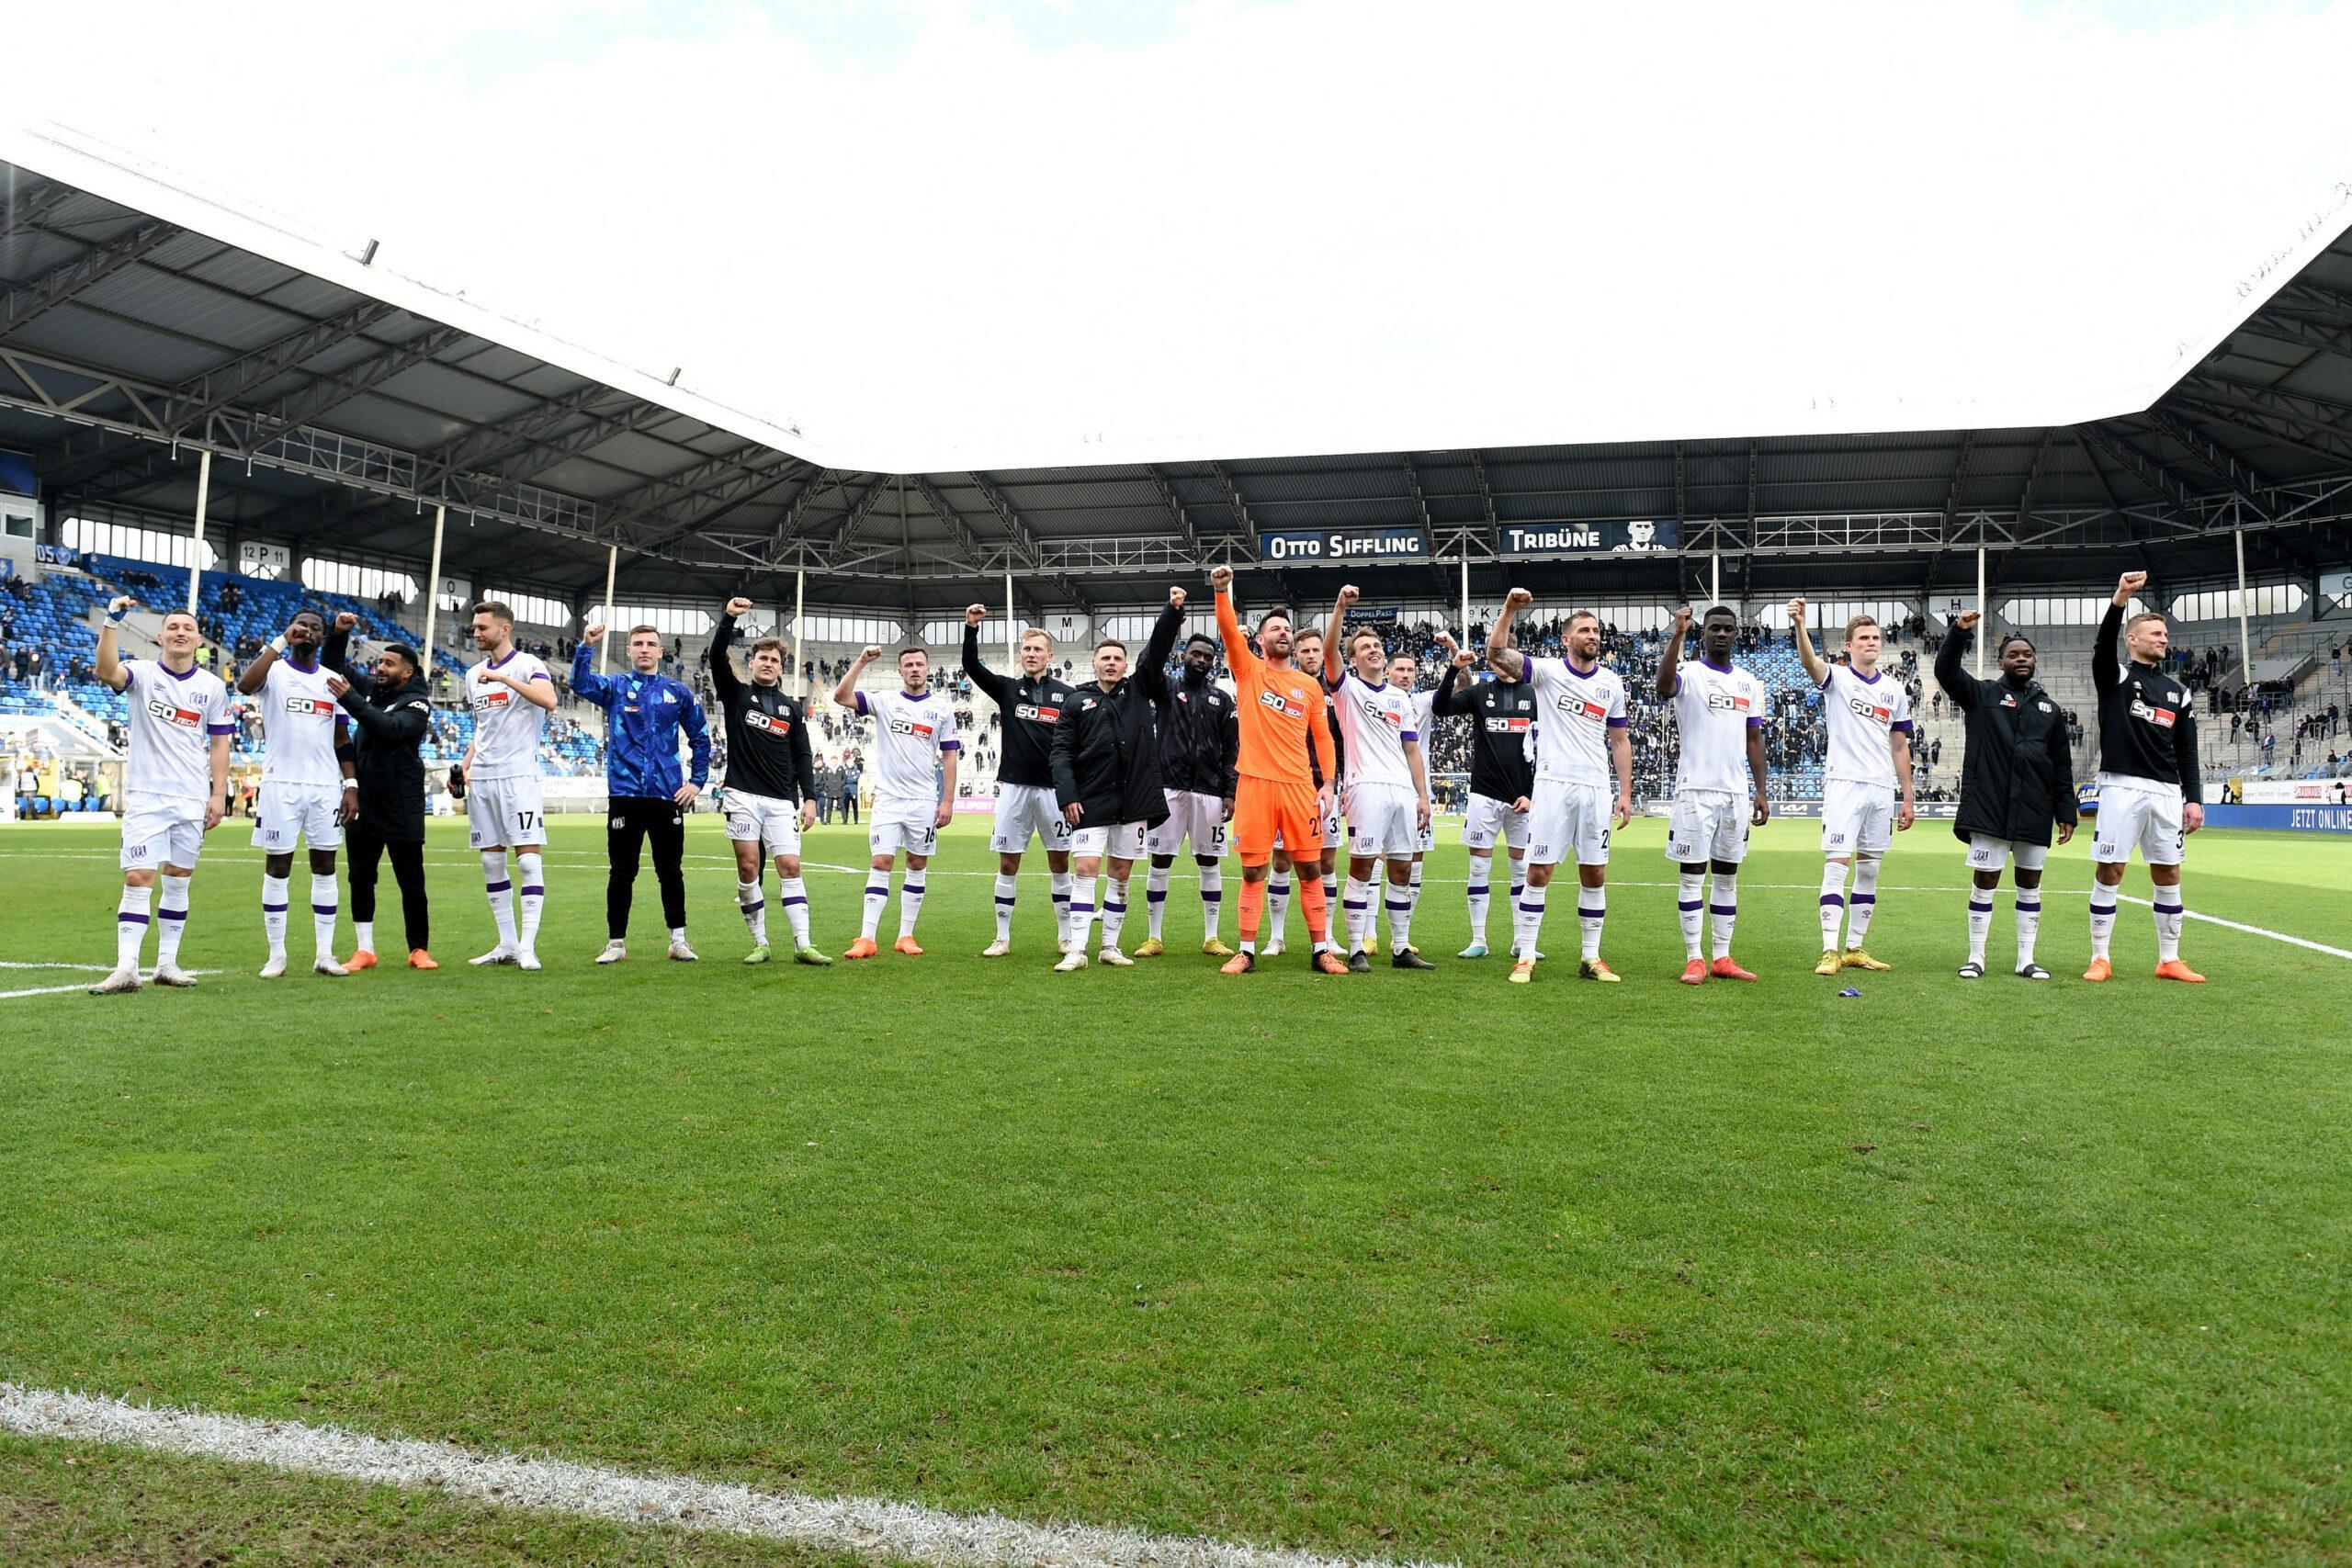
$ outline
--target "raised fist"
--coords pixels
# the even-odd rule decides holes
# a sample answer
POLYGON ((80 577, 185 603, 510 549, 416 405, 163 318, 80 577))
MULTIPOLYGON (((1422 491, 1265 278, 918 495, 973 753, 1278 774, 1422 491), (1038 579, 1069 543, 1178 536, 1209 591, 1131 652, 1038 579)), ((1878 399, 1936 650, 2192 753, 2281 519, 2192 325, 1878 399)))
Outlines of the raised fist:
POLYGON ((746 597, 739 595, 730 598, 725 603, 724 611, 729 617, 739 619, 750 613, 752 607, 752 602, 746 597))
POLYGON ((1355 604, 1361 598, 1360 589, 1356 585, 1350 584, 1340 587, 1338 595, 1338 604, 1344 608, 1355 604))
POLYGON ((1792 626, 1803 627, 1806 621, 1807 603, 1800 594, 1790 601, 1787 607, 1788 617, 1792 626))
POLYGON ((1230 567, 1220 565, 1213 569, 1209 577, 1214 592, 1229 592, 1235 576, 1230 567))
POLYGON ((1186 591, 1180 586, 1170 586, 1169 592, 1169 602, 1171 606, 1181 609, 1186 604, 1188 597, 1186 591))
POLYGON ((1693 617, 1692 607, 1686 603, 1678 606, 1674 613, 1674 629, 1677 634, 1686 632, 1693 617))
POLYGON ((582 640, 586 643, 594 643, 601 639, 606 628, 603 622, 592 622, 583 627, 582 640))
POLYGON ((334 621, 334 629, 346 633, 356 629, 358 623, 356 615, 349 612, 337 614, 334 621))
POLYGON ((987 609, 984 604, 976 603, 967 606, 965 612, 965 621, 967 627, 978 627, 983 624, 987 615, 987 609))
POLYGON ((868 645, 862 649, 859 658, 861 662, 869 662, 879 658, 882 652, 881 648, 877 645, 868 645))
POLYGON ((1973 631, 1982 619, 1982 612, 1978 610, 1968 610, 1958 614, 1953 619, 1953 626, 1962 632, 1973 631))
POLYGON ((1476 664, 1477 656, 1470 649, 1460 649, 1453 651, 1451 661, 1454 668, 1465 671, 1471 670, 1476 664))
POLYGON ((1514 615, 1532 606, 1533 596, 1532 592, 1523 588, 1514 587, 1509 591, 1506 600, 1506 612, 1514 615))
POLYGON ((117 615, 126 614, 135 602, 130 595, 119 595, 108 603, 107 607, 108 615, 117 615))
POLYGON ((1439 629, 1433 636, 1433 640, 1450 655, 1456 650, 1457 645, 1451 634, 1439 629))
POLYGON ((2144 589, 2148 581, 2148 573, 2144 571, 2130 571, 2122 574, 2112 602, 2118 605, 2126 605, 2131 598, 2144 589))

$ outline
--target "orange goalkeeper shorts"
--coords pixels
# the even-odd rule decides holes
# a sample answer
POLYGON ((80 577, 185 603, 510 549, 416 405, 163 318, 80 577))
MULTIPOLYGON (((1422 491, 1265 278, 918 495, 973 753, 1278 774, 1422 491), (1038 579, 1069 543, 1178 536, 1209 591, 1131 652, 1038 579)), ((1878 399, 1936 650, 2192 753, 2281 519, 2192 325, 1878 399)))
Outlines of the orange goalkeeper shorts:
POLYGON ((1296 858, 1311 859, 1320 854, 1322 824, 1317 794, 1311 785, 1242 775, 1238 781, 1231 839, 1243 865, 1268 863, 1278 833, 1287 852, 1296 858))

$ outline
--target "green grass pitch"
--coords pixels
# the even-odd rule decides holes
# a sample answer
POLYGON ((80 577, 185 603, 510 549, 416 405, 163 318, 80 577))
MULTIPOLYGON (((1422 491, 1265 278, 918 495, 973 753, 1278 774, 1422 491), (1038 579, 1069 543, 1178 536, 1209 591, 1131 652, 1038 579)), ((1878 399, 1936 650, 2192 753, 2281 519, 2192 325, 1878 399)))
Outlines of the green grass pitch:
MULTIPOLYGON (((718 820, 694 820, 689 867, 699 966, 662 963, 650 869, 637 897, 637 957, 604 971, 601 818, 557 819, 540 976, 464 968, 492 928, 460 824, 436 822, 430 852, 441 973, 259 981, 258 862, 236 822, 215 833, 197 882, 185 962, 216 973, 196 992, 0 1000, 0 1380, 787 1487, 1382 1556, 1500 1561, 2303 1561, 2351 1557, 2352 961, 2192 919, 2186 952, 2211 985, 2157 983, 2147 908, 2122 907, 2115 983, 2084 986, 2086 843, 2053 856, 2041 953, 2056 981, 2015 981, 2004 889, 1985 981, 1964 986, 1961 849, 1939 823, 1897 840, 1871 944, 1894 972, 1817 980, 1815 828, 1764 829, 1743 875, 1738 954, 1763 980, 1686 990, 1660 822, 1620 836, 1606 948, 1624 985, 1578 984, 1572 893, 1558 886, 1537 985, 1510 987, 1503 960, 1463 964, 1462 853, 1445 826, 1416 931, 1438 972, 1321 979, 1291 956, 1246 980, 1215 975, 1188 875, 1170 899, 1170 955, 1127 971, 1052 975, 1041 858, 1024 876, 1014 959, 986 962, 992 862, 978 827, 959 823, 934 861, 919 959, 750 970, 718 820)), ((0 1560, 776 1562, 784 1550, 627 1533, 188 1461, 0 1441, 0 1560)), ((108 963, 117 839, 99 827, 0 832, 0 962, 108 963)), ((2191 840, 2191 910, 2352 948, 2352 845, 2211 832, 2191 840)), ((818 942, 837 953, 855 933, 859 871, 810 872, 818 942)), ((813 833, 810 862, 860 867, 861 830, 813 833)), ((11 966, 0 990, 96 977, 11 966)), ((398 947, 390 878, 379 929, 398 947)))

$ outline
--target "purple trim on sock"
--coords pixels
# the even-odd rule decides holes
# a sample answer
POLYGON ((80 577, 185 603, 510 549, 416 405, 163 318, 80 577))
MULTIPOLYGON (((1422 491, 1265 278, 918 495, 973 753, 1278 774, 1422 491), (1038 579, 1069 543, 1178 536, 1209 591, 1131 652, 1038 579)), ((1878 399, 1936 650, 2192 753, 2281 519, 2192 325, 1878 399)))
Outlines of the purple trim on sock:
POLYGON ((1288 897, 1291 892, 1290 883, 1280 881, 1270 881, 1268 885, 1270 896, 1288 897))
POLYGON ((1147 901, 1153 903, 1164 902, 1169 895, 1166 889, 1147 889, 1147 901))
POLYGON ((1094 908, 1091 904, 1085 904, 1073 902, 1070 912, 1074 916, 1083 914, 1091 919, 1095 912, 1094 908))
POLYGON ((1401 901, 1393 900, 1385 902, 1384 908, 1390 912, 1408 911, 1412 907, 1409 901, 1401 901))
POLYGON ((1838 894, 1822 895, 1819 899, 1820 906, 1824 908, 1836 907, 1842 908, 1844 901, 1838 894))
POLYGON ((1106 901, 1102 906, 1104 913, 1124 913, 1127 907, 1124 902, 1114 903, 1106 901))
POLYGON ((1369 900, 1362 900, 1349 899, 1343 901, 1343 908, 1351 911, 1363 910, 1369 908, 1369 900))
POLYGON ((288 912, 288 905, 284 903, 271 904, 266 902, 261 907, 266 914, 282 914, 288 912))
POLYGON ((1875 904, 1875 894, 1858 893, 1851 896, 1850 902, 1854 904, 1875 904))
POLYGON ((805 906, 808 901, 804 896, 784 896, 779 901, 781 905, 787 908, 797 905, 805 906))
POLYGON ((339 905, 322 905, 313 904, 311 908, 314 915, 322 915, 332 916, 337 914, 339 910, 339 905))
POLYGON ((760 913, 766 907, 764 899, 747 905, 740 906, 746 915, 760 913))
POLYGON ((1710 904, 1709 908, 1711 914, 1718 916, 1735 916, 1736 912, 1736 905, 1719 905, 1710 904))
MULTIPOLYGON (((2015 907, 2018 911, 2039 913, 2042 908, 2041 903, 2038 900, 2029 903, 2021 899, 2016 902, 2015 907)), ((1992 906, 1986 905, 1987 909, 1992 906)))
POLYGON ((998 895, 995 898, 995 903, 1001 908, 1015 908, 1017 902, 1016 898, 998 895))
POLYGON ((187 914, 186 910, 163 909, 158 912, 159 918, 176 921, 185 920, 187 914))
POLYGON ((1517 906, 1518 909, 1524 913, 1540 914, 1545 912, 1546 906, 1543 904, 1527 904, 1523 903, 1517 906))
POLYGON ((1972 913, 1981 913, 1989 914, 1993 912, 1995 906, 1991 901, 1980 902, 1972 899, 1967 907, 1972 913))
POLYGON ((2157 913, 2178 913, 2183 911, 2185 905, 2178 901, 2167 904, 2160 900, 2152 899, 2154 908, 2157 913))
POLYGON ((1202 901, 1205 904, 1216 904, 1221 902, 1221 890, 1205 890, 1200 896, 1202 901))
POLYGON ((150 923, 150 917, 145 914, 118 911, 119 922, 134 923, 143 926, 150 923))
POLYGON ((1703 907, 1703 900, 1692 900, 1689 901, 1678 901, 1678 908, 1682 912, 1695 912, 1701 910, 1703 907))
POLYGON ((543 897, 545 888, 541 886, 526 885, 520 889, 521 896, 527 897, 543 897))
POLYGON ((865 888, 865 896, 887 897, 888 894, 888 888, 887 884, 877 886, 870 882, 865 888))
POLYGON ((511 880, 502 880, 486 884, 486 892, 493 894, 511 891, 513 885, 511 880))

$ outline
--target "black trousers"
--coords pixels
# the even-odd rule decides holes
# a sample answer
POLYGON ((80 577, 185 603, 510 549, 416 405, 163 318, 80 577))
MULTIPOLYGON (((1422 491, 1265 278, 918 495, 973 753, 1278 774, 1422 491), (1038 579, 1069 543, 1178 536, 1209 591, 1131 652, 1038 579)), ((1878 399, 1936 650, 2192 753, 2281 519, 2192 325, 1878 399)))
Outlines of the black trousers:
POLYGON ((686 922, 684 880, 683 874, 684 810, 671 800, 637 797, 614 797, 609 804, 607 839, 610 867, 607 890, 608 938, 617 941, 626 937, 642 843, 650 838, 667 928, 683 929, 686 922))
POLYGON ((845 822, 856 822, 860 819, 857 796, 854 792, 845 791, 840 795, 840 811, 842 819, 845 822))
POLYGON ((424 876, 424 844, 421 840, 385 840, 355 823, 345 830, 345 846, 348 852, 352 918, 356 921, 372 921, 375 918, 379 858, 388 852, 401 891, 406 936, 410 951, 429 950, 429 912, 424 876))

